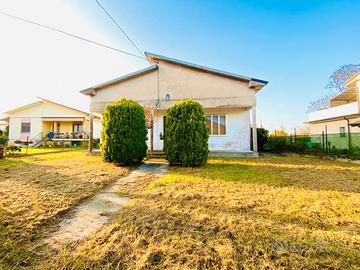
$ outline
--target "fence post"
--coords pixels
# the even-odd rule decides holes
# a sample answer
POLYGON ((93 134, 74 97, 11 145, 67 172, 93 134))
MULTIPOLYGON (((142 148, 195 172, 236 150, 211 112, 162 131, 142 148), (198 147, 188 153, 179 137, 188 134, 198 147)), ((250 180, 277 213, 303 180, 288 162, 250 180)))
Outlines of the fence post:
POLYGON ((350 151, 351 148, 351 139, 350 124, 349 119, 345 118, 345 119, 347 122, 348 139, 348 147, 350 151))
POLYGON ((328 147, 329 149, 328 144, 328 138, 327 125, 325 125, 325 136, 326 150, 327 154, 329 150, 328 147))
POLYGON ((325 152, 325 144, 324 131, 322 131, 322 148, 324 154, 325 152))

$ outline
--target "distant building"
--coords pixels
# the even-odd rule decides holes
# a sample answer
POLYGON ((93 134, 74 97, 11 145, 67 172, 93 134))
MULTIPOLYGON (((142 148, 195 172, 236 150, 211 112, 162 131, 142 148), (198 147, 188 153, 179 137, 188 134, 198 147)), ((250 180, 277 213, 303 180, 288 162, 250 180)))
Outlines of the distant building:
MULTIPOLYGON (((18 141, 21 142, 31 141, 35 144, 40 141, 51 133, 52 133, 51 138, 54 141, 65 141, 72 143, 88 140, 90 113, 82 111, 60 104, 39 97, 39 101, 16 108, 5 113, 6 117, 1 120, 6 121, 6 125, 9 125, 9 141, 10 143, 18 141)), ((100 117, 97 117, 94 121, 94 138, 100 138, 100 125, 101 127, 100 117)))
POLYGON ((331 99, 329 108, 321 110, 315 111, 309 114, 307 123, 309 126, 312 143, 321 145, 323 140, 322 137, 324 133, 324 140, 327 141, 330 148, 334 146, 339 149, 348 149, 350 144, 354 146, 360 146, 360 72, 352 76, 345 84, 347 90, 331 99))

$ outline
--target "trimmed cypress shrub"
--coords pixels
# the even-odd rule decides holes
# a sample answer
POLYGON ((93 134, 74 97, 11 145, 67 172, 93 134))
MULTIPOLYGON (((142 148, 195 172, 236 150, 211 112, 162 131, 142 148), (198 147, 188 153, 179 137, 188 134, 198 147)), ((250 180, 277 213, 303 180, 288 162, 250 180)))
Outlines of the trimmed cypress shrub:
POLYGON ((185 100, 176 103, 167 110, 165 133, 164 139, 165 145, 165 155, 170 164, 180 164, 183 166, 202 165, 207 162, 208 154, 208 130, 206 126, 206 119, 201 104, 192 100, 185 100))
POLYGON ((126 99, 122 99, 107 106, 103 114, 102 131, 101 138, 102 136, 102 147, 101 147, 103 159, 108 162, 113 162, 127 165, 129 164, 141 162, 146 155, 147 151, 147 147, 146 143, 147 137, 147 132, 143 107, 135 101, 126 99))

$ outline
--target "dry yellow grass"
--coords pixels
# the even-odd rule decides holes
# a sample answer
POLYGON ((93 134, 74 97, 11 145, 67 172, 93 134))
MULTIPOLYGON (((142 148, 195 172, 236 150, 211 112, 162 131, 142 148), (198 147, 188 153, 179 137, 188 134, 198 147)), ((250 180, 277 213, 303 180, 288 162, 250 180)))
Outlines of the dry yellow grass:
POLYGON ((188 168, 172 167, 167 175, 154 182, 150 179, 141 180, 134 189, 128 191, 133 199, 131 205, 118 215, 115 220, 75 248, 64 249, 56 256, 39 265, 39 268, 62 269, 360 269, 360 166, 342 163, 310 157, 268 157, 256 159, 212 159, 206 167, 198 168, 188 168))
POLYGON ((35 265, 47 252, 41 239, 57 222, 61 213, 76 205, 79 201, 95 193, 104 186, 127 172, 127 168, 122 168, 102 162, 100 157, 94 157, 86 156, 85 152, 70 152, 72 153, 50 154, 28 158, 19 158, 0 161, 0 269, 12 268, 17 269, 22 267, 35 265))

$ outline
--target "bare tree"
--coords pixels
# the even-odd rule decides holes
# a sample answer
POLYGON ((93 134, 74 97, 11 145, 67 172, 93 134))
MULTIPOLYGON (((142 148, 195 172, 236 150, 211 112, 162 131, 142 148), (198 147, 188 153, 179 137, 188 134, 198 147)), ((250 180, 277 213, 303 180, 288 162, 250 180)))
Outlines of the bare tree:
POLYGON ((325 88, 328 90, 326 95, 316 100, 309 103, 308 110, 307 112, 312 112, 318 110, 324 109, 329 107, 331 98, 345 91, 345 82, 352 76, 360 71, 360 64, 347 64, 349 65, 344 65, 340 67, 329 77, 329 81, 325 88))

